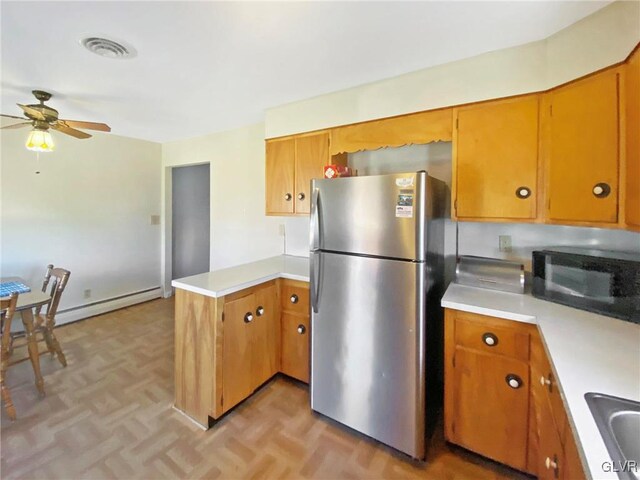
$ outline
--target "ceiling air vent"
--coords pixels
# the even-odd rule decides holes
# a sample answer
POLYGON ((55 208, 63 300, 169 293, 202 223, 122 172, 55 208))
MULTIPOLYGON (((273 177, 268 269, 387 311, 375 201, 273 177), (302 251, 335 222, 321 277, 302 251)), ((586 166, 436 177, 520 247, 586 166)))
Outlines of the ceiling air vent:
POLYGON ((124 58, 130 58, 135 56, 135 51, 131 46, 126 46, 122 43, 103 37, 88 37, 81 40, 80 43, 91 52, 104 57, 117 59, 124 58))

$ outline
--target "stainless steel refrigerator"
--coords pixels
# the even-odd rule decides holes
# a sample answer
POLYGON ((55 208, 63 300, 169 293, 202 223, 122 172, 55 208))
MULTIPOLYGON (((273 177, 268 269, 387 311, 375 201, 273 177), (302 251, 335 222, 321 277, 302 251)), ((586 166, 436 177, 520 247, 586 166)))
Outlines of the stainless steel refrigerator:
POLYGON ((317 180, 312 181, 310 251, 311 277, 311 409, 418 459, 424 459, 428 414, 434 414, 441 397, 440 360, 442 356, 442 311, 439 304, 443 286, 444 244, 444 220, 446 200, 446 185, 423 172, 317 180))

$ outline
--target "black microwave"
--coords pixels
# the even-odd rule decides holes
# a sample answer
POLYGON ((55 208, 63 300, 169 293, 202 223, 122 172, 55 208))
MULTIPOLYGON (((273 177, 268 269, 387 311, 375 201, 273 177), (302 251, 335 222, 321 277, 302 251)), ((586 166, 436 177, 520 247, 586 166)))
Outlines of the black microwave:
POLYGON ((532 293, 535 297, 581 309, 633 322, 640 323, 640 254, 597 249, 570 247, 557 247, 532 253, 532 274, 533 280, 532 293))

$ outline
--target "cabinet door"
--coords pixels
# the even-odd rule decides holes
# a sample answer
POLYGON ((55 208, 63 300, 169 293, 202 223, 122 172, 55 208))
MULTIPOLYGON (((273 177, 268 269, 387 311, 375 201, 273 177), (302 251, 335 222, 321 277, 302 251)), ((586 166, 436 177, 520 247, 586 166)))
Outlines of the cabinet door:
POLYGON ((309 364, 310 360, 309 351, 309 340, 310 336, 309 327, 309 317, 283 312, 281 319, 282 339, 281 364, 281 371, 285 374, 307 383, 309 382, 309 364))
POLYGON ((452 429, 454 442, 464 447, 500 462, 524 471, 527 466, 528 408, 529 402, 529 370, 528 363, 498 355, 494 355, 477 352, 460 347, 455 347, 454 388, 452 429))
MULTIPOLYGON (((539 480, 558 480, 563 478, 563 464, 564 460, 562 442, 556 426, 550 406, 548 402, 540 402, 538 414, 539 440, 539 465, 537 470, 539 480)), ((579 480, 577 479, 566 479, 569 480, 579 480)))
POLYGON ((553 91, 550 95, 550 115, 548 185, 548 217, 552 220, 586 222, 617 222, 619 150, 618 124, 618 74, 615 70, 605 72, 553 91))
POLYGON ((252 347, 252 365, 253 387, 255 389, 278 372, 280 357, 280 336, 279 307, 277 295, 277 288, 274 284, 266 288, 262 288, 255 293, 255 303, 253 307, 255 318, 251 343, 252 347))
POLYGON ((457 109, 456 171, 457 218, 491 218, 532 219, 536 218, 538 155, 538 111, 539 99, 537 95, 513 100, 501 101, 457 109))
POLYGON ((294 176, 295 154, 295 139, 292 138, 284 140, 270 140, 266 142, 266 214, 290 214, 294 213, 294 176))
POLYGON ((254 378, 252 370, 252 348, 251 341, 255 324, 255 295, 251 294, 224 304, 223 337, 223 410, 226 411, 231 408, 250 395, 255 387, 254 378))
POLYGON ((295 212, 298 214, 306 214, 310 213, 310 183, 313 178, 323 178, 323 167, 329 163, 329 133, 322 133, 322 134, 306 136, 296 138, 295 145, 295 187, 295 212))
POLYGON ((626 153, 627 157, 626 180, 626 224, 640 228, 640 49, 636 49, 626 68, 625 90, 626 126, 626 153))

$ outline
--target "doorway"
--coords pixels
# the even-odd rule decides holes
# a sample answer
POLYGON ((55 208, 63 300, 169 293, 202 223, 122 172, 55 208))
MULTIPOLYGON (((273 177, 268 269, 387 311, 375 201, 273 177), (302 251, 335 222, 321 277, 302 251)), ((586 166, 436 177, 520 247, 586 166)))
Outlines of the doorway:
POLYGON ((210 164, 179 167, 172 168, 172 279, 177 279, 209 271, 210 253, 210 164))

